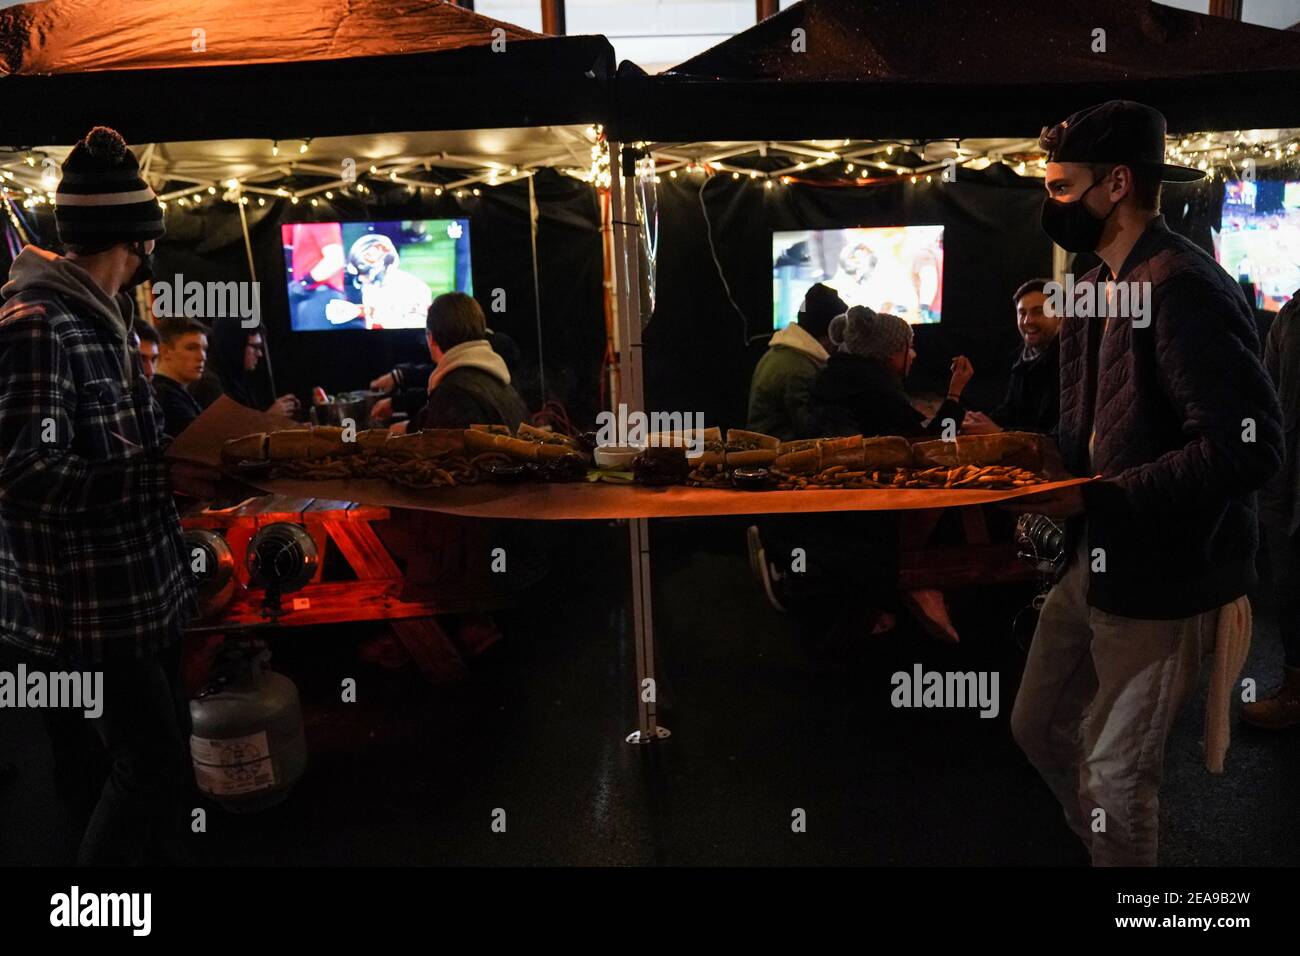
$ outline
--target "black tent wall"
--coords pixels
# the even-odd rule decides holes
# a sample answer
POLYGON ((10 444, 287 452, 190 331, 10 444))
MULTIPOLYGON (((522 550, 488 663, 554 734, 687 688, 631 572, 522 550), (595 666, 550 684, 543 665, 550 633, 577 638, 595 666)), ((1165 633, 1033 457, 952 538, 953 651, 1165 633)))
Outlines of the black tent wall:
MULTIPOLYGON (((491 327, 513 337, 521 349, 521 380, 517 383, 532 410, 540 407, 537 324, 530 249, 527 182, 518 180, 457 199, 449 193, 415 199, 400 187, 364 205, 340 202, 315 208, 286 201, 246 207, 277 387, 307 400, 312 387, 320 385, 330 392, 360 388, 399 361, 429 361, 422 331, 371 332, 347 330, 295 333, 290 330, 280 224, 295 221, 374 220, 469 217, 474 290, 491 327), (504 290, 505 312, 491 312, 495 289, 504 290)), ((534 177, 539 209, 538 245, 543 353, 548 394, 563 401, 574 421, 593 421, 599 400, 599 372, 605 344, 603 301, 603 258, 598 204, 591 186, 545 169, 534 177)), ((166 213, 167 235, 157 246, 157 280, 171 280, 179 272, 186 282, 245 280, 249 275, 237 208, 214 200, 207 208, 185 210, 174 206, 166 213)), ((53 219, 47 211, 40 218, 42 243, 56 248, 53 219)), ((0 255, 0 269, 7 272, 8 258, 0 255)))
MULTIPOLYGON (((967 354, 977 372, 965 396, 973 407, 992 409, 1002 397, 1017 341, 1011 293, 1027 278, 1051 275, 1051 246, 1038 224, 1043 194, 1041 180, 1019 178, 1005 167, 982 173, 962 171, 958 184, 901 183, 857 188, 836 188, 795 183, 768 191, 753 181, 718 175, 703 189, 717 255, 741 318, 728 298, 711 257, 700 202, 701 176, 663 177, 658 189, 660 235, 655 309, 644 334, 648 406, 652 408, 703 412, 707 422, 725 427, 745 425, 749 380, 772 326, 772 231, 894 225, 941 224, 945 226, 943 308, 941 323, 915 326, 918 357, 907 386, 914 391, 940 392, 946 387, 949 362, 954 355, 967 354)), ((1165 202, 1171 225, 1209 248, 1211 225, 1218 225, 1217 190, 1208 185, 1168 189, 1165 202)))

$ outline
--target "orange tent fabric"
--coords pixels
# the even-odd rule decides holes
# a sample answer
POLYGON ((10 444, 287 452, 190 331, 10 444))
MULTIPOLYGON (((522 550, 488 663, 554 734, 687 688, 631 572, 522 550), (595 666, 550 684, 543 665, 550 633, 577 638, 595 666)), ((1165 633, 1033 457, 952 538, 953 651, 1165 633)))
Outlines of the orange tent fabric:
MULTIPOLYGON (((277 63, 442 51, 490 44, 498 28, 506 40, 537 39, 541 35, 476 13, 441 0, 200 0, 47 0, 0 10, 0 75, 42 75, 99 71, 277 63)), ((360 87, 376 78, 357 76, 360 87)))

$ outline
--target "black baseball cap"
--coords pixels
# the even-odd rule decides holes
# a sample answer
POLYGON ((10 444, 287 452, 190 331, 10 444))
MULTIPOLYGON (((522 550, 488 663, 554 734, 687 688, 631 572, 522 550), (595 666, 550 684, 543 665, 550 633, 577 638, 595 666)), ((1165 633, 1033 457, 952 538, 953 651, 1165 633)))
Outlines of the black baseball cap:
POLYGON ((1080 111, 1051 127, 1044 127, 1038 144, 1048 152, 1047 161, 1061 163, 1112 163, 1157 169, 1163 182, 1189 182, 1202 179, 1206 173, 1195 168, 1165 163, 1166 124, 1163 114, 1151 107, 1133 101, 1113 100, 1080 111))

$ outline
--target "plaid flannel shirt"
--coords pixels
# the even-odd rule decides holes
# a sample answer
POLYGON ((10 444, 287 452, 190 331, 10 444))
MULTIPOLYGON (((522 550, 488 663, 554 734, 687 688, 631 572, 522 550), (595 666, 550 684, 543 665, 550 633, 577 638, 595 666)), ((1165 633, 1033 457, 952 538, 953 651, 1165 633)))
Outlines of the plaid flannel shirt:
POLYGON ((162 455, 162 416, 135 354, 125 370, 122 344, 101 322, 75 313, 54 291, 36 289, 18 293, 0 306, 0 536, 0 642, 39 657, 95 661, 151 654, 174 642, 195 608, 194 580, 185 559, 182 534, 162 455))

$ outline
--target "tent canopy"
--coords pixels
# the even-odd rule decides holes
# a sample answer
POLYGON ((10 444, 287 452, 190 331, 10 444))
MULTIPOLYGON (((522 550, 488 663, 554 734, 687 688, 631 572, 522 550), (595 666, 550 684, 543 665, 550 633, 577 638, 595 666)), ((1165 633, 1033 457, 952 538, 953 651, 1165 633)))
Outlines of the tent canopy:
POLYGON ((132 142, 243 138, 287 139, 404 130, 585 124, 605 119, 606 81, 612 73, 613 50, 603 37, 544 37, 439 0, 351 0, 347 4, 306 0, 47 0, 0 11, 0 101, 4 114, 3 139, 7 145, 72 144, 96 123, 115 126, 132 142))
MULTIPOLYGON (((355 181, 430 188, 467 186, 478 183, 495 185, 526 177, 541 168, 557 168, 577 175, 589 169, 593 130, 577 126, 475 130, 398 132, 315 138, 306 153, 300 152, 300 141, 274 142, 262 139, 240 139, 134 145, 145 174, 165 200, 203 193, 210 188, 223 193, 237 181, 242 194, 307 198, 342 186, 351 172, 355 181)), ((33 151, 30 165, 24 152, 0 160, 0 175, 17 188, 32 187, 38 196, 51 187, 44 177, 48 158, 60 165, 71 147, 45 147, 33 151)))
POLYGON ((619 74, 619 117, 613 134, 624 140, 669 141, 789 139, 856 137, 932 138, 962 136, 1030 137, 1077 109, 1108 98, 1134 98, 1163 110, 1173 131, 1300 126, 1300 38, 1296 34, 1178 10, 1145 0, 1093 0, 1089 3, 1026 3, 1021 0, 985 0, 977 12, 964 0, 805 0, 664 73, 650 77, 626 63, 619 74))

